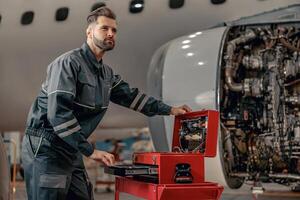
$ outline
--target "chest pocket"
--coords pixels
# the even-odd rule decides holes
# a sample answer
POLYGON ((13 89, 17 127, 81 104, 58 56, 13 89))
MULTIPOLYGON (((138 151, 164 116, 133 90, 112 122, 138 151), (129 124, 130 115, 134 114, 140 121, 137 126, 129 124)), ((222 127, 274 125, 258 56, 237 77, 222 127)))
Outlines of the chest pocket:
POLYGON ((101 87, 102 96, 101 94, 102 100, 102 107, 104 108, 108 107, 110 99, 111 87, 111 81, 109 80, 103 80, 102 83, 102 89, 101 87))
POLYGON ((80 73, 78 76, 77 95, 76 94, 75 104, 76 104, 80 106, 92 109, 95 109, 95 101, 96 83, 95 76, 88 74, 84 73, 80 73))

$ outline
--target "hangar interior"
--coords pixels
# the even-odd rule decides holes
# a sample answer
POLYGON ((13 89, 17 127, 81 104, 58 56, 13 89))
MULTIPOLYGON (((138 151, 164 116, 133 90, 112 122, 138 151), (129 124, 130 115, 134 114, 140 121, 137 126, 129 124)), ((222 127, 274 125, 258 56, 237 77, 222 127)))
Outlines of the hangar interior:
MULTIPOLYGON (((107 58, 109 64, 114 65, 113 70, 119 70, 125 79, 133 82, 133 86, 140 85, 148 94, 170 105, 178 106, 186 104, 193 109, 192 113, 179 116, 159 116, 147 118, 139 114, 133 114, 115 104, 89 139, 95 149, 113 153, 117 164, 111 167, 84 157, 84 163, 93 188, 94 199, 117 199, 117 188, 121 188, 120 199, 147 199, 153 199, 150 194, 145 198, 139 198, 131 194, 146 193, 153 185, 166 188, 157 199, 173 199, 176 194, 173 190, 178 190, 178 199, 185 199, 184 194, 191 199, 211 199, 234 200, 238 199, 253 200, 287 200, 300 199, 300 1, 268 0, 257 0, 242 6, 239 14, 232 14, 242 3, 238 0, 216 0, 198 1, 170 0, 165 2, 164 6, 160 6, 161 1, 131 0, 119 2, 113 0, 93 1, 92 7, 82 2, 69 8, 56 1, 52 5, 58 6, 54 18, 57 24, 62 25, 69 22, 68 16, 82 17, 82 13, 71 10, 82 6, 85 10, 92 11, 104 5, 111 7, 120 13, 120 34, 123 42, 107 58), (191 191, 202 191, 203 187, 197 189, 190 187, 206 181, 217 184, 203 190, 214 197, 205 197, 205 194, 194 197, 191 191), (186 30, 176 25, 175 20, 186 22, 186 30), (137 27, 148 39, 137 35, 137 27), (170 154, 171 158, 165 162, 161 161, 170 154), (200 15, 195 6, 203 8, 200 15), (164 178, 165 174, 171 174, 171 178, 164 178), (204 21, 195 24, 197 18, 204 21), (156 30, 162 30, 160 35, 150 27, 156 30), (119 68, 123 60, 125 68, 119 68), (219 117, 212 118, 215 111, 219 117), (165 14, 175 19, 164 18, 165 14), (190 16, 186 16, 188 12, 185 8, 190 10, 190 16), (134 182, 132 187, 125 185, 134 182), (209 14, 210 19, 203 20, 209 14), (164 166, 171 166, 164 171, 164 166), (132 53, 132 48, 138 52, 132 53)), ((22 140, 24 136, 25 114, 38 89, 42 76, 37 78, 31 74, 41 75, 46 68, 34 67, 29 70, 19 69, 24 59, 36 57, 38 51, 40 55, 39 64, 45 64, 67 49, 74 48, 85 35, 70 35, 69 41, 53 42, 55 37, 61 38, 69 32, 62 26, 51 36, 43 24, 41 29, 46 37, 54 37, 50 43, 28 29, 31 25, 38 30, 34 11, 26 8, 18 22, 25 28, 24 38, 37 37, 37 43, 32 42, 32 48, 22 39, 8 32, 14 32, 11 24, 14 20, 6 22, 6 11, 0 10, 0 28, 7 26, 10 31, 0 33, 0 43, 13 38, 20 39, 20 47, 0 51, 0 71, 3 94, 0 103, 1 112, 0 133, 0 174, 1 178, 0 199, 27 199, 21 158, 22 140), (18 73, 25 76, 18 76, 18 87, 11 80, 11 76, 18 73), (24 93, 24 99, 13 98, 15 94, 24 93), (8 71, 8 66, 12 66, 13 74, 5 75, 8 71), (61 51, 52 50, 61 46, 61 51), (45 45, 49 47, 47 56, 45 45)), ((72 22, 70 30, 74 32, 86 30, 72 22)), ((19 1, 10 3, 8 7, 17 7, 19 1)), ((25 66, 34 65, 32 60, 28 59, 25 66)), ((44 8, 45 4, 37 4, 36 9, 44 8)), ((47 15, 40 15, 41 19, 45 20, 47 15)))

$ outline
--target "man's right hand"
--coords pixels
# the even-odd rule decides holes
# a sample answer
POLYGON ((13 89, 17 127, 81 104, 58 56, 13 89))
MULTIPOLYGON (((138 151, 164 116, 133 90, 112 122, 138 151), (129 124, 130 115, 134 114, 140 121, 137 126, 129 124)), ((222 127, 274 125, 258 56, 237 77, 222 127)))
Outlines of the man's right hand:
POLYGON ((115 160, 114 155, 111 154, 107 152, 98 150, 95 149, 93 153, 93 154, 90 155, 89 158, 95 160, 95 161, 99 161, 103 163, 108 166, 111 166, 115 164, 115 160))
POLYGON ((176 107, 172 107, 171 110, 170 114, 173 115, 177 116, 178 115, 184 114, 188 112, 191 112, 192 110, 189 106, 185 105, 181 105, 183 106, 176 107))

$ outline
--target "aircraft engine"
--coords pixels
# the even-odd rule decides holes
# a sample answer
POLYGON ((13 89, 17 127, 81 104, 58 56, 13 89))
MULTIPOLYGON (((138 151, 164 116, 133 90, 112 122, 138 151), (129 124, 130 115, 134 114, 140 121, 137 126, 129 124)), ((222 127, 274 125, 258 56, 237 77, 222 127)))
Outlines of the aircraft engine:
MULTIPOLYGON (((154 55, 148 75, 148 91, 153 95, 172 105, 189 104, 194 110, 205 109, 215 109, 220 111, 219 143, 218 148, 218 158, 206 160, 206 176, 208 180, 217 181, 232 188, 239 188, 243 182, 249 180, 287 184, 300 181, 300 21, 290 21, 262 23, 234 23, 229 26, 220 27, 207 30, 178 38, 161 47, 154 55)), ((168 117, 156 117, 149 120, 153 140, 156 150, 167 150, 171 142, 170 136, 172 132, 172 119, 168 117)))
POLYGON ((244 26, 232 27, 228 33, 222 55, 219 110, 221 114, 221 128, 223 147, 224 168, 230 177, 240 177, 252 180, 274 181, 280 183, 286 183, 290 180, 300 180, 300 65, 300 26, 296 24, 268 24, 270 25, 244 26))

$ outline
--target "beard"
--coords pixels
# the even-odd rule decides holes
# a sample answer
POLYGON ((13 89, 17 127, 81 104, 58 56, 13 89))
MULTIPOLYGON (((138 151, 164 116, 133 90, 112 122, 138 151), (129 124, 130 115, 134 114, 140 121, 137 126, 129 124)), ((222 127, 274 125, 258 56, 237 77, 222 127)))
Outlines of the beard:
POLYGON ((94 34, 93 36, 93 41, 96 46, 104 51, 109 51, 113 49, 115 45, 114 41, 112 40, 107 39, 101 40, 97 39, 94 34))

